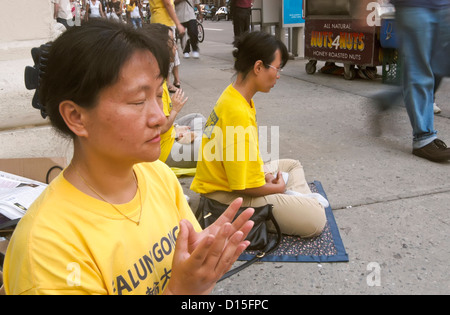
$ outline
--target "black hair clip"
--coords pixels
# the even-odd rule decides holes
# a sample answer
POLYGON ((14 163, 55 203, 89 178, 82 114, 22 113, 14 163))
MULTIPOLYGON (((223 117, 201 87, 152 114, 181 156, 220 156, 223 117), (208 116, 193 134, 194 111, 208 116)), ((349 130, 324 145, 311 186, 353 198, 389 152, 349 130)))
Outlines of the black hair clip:
POLYGON ((35 47, 31 49, 32 58, 34 62, 34 67, 26 66, 24 75, 25 85, 28 90, 36 90, 33 97, 32 102, 33 107, 40 110, 43 118, 47 117, 45 106, 40 103, 38 94, 39 92, 40 81, 42 76, 45 72, 48 58, 49 51, 51 46, 51 42, 47 42, 49 43, 44 44, 39 47, 35 47))

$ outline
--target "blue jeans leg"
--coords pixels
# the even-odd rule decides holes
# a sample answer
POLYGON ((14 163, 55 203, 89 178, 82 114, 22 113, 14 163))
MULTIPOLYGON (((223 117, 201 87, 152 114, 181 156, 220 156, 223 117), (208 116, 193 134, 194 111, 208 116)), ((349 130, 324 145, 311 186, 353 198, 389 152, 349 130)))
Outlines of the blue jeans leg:
POLYGON ((431 65, 431 61, 434 43, 437 39, 439 18, 438 10, 412 7, 396 7, 396 21, 398 24, 401 55, 403 60, 403 97, 413 130, 413 148, 420 148, 430 143, 437 138, 437 132, 434 128, 434 114, 433 110, 434 94, 434 76, 431 65))
POLYGON ((135 29, 140 28, 142 28, 142 22, 141 18, 131 18, 131 20, 132 24, 135 29))

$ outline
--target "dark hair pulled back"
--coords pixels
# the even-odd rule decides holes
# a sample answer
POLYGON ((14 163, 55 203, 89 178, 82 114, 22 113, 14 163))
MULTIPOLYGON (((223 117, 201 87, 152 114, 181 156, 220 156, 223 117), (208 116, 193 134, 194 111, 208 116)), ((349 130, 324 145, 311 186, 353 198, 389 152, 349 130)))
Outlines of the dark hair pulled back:
POLYGON ((63 134, 74 137, 73 132, 68 128, 59 112, 59 104, 68 99, 85 108, 91 108, 95 106, 101 90, 116 83, 123 66, 137 50, 149 50, 157 60, 160 71, 159 75, 164 78, 168 76, 170 60, 167 42, 162 36, 150 36, 140 29, 135 30, 128 25, 102 19, 89 21, 80 27, 72 28, 66 31, 52 43, 40 85, 39 94, 40 103, 43 104, 53 126, 63 134))
POLYGON ((232 52, 235 59, 234 67, 237 72, 243 74, 245 77, 253 67, 258 60, 262 61, 265 66, 269 65, 275 60, 275 51, 280 50, 282 62, 281 67, 285 66, 289 58, 288 51, 284 43, 272 35, 262 31, 257 31, 253 32, 248 32, 235 39, 234 43, 235 50, 232 52))

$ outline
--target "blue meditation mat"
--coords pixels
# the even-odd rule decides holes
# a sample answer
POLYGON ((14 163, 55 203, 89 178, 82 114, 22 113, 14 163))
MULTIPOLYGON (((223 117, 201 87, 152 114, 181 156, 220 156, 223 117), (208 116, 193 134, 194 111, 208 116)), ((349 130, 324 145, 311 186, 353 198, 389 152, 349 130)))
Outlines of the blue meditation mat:
MULTIPOLYGON (((305 239, 295 236, 283 235, 281 243, 275 251, 265 256, 259 261, 266 262, 316 262, 320 263, 329 262, 349 262, 348 255, 345 250, 331 207, 331 205, 325 209, 327 219, 327 223, 321 235, 313 238, 305 239)), ((312 192, 320 193, 324 198, 328 199, 319 180, 308 184, 312 192)), ((255 251, 246 251, 237 259, 245 261, 252 259, 257 252, 255 251)))

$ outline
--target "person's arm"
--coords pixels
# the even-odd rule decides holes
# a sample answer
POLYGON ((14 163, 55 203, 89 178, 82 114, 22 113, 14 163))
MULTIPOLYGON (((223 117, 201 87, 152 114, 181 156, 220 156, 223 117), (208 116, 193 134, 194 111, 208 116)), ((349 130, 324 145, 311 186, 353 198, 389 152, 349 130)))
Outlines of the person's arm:
POLYGON ((127 23, 131 23, 130 20, 131 18, 129 9, 129 5, 127 3, 126 5, 126 10, 125 8, 126 12, 126 17, 127 23))
POLYGON ((89 10, 90 6, 88 2, 86 4, 85 14, 84 16, 86 23, 89 19, 89 10))
POLYGON ((99 8, 100 14, 104 19, 106 17, 102 7, 102 3, 100 1, 99 3, 99 8))
POLYGON ((115 13, 120 17, 122 15, 123 11, 123 0, 120 0, 120 7, 118 12, 115 13))
POLYGON ((198 14, 198 19, 201 21, 199 22, 203 22, 203 13, 199 2, 195 5, 199 13, 198 14))
POLYGON ((54 2, 54 17, 55 21, 57 19, 57 15, 59 8, 59 4, 56 2, 54 2))
POLYGON ((259 197, 269 195, 271 194, 284 193, 286 189, 286 185, 280 171, 278 172, 276 177, 269 173, 265 175, 266 184, 262 186, 254 188, 250 188, 243 190, 235 190, 236 193, 252 197, 259 197))
POLYGON ((173 20, 180 35, 180 36, 184 35, 185 31, 186 31, 184 27, 180 22, 177 16, 173 6, 172 3, 173 0, 163 0, 163 3, 171 19, 173 20))

